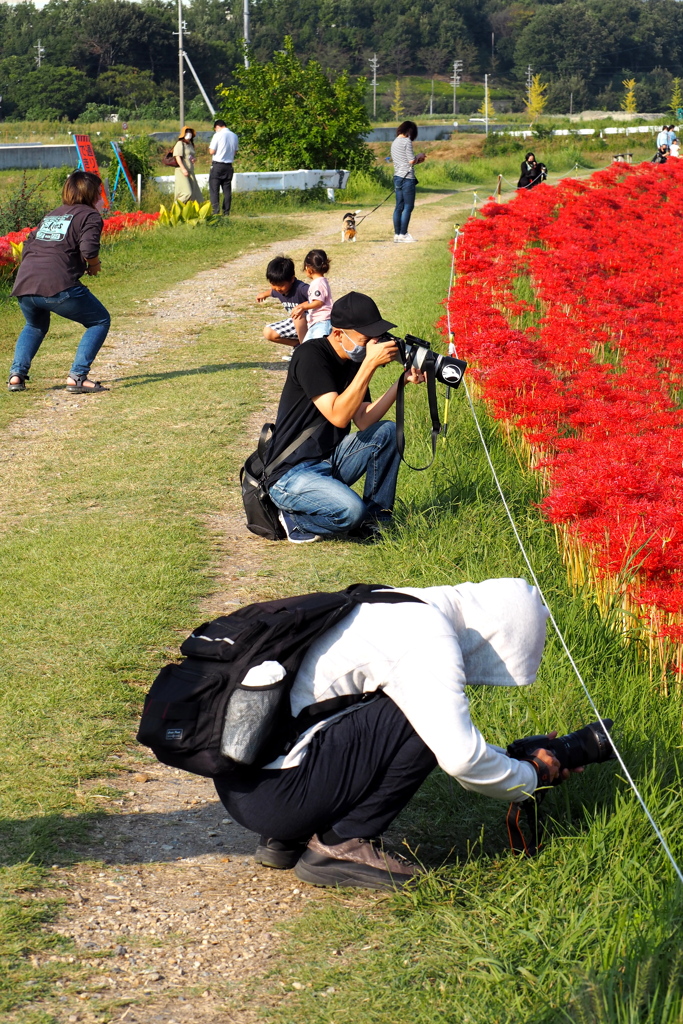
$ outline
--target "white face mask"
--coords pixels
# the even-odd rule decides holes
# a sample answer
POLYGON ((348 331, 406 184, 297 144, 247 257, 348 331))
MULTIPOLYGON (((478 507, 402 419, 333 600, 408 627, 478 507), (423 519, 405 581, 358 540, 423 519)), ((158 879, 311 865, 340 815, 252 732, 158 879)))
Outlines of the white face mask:
POLYGON ((192 134, 188 133, 186 133, 184 137, 186 142, 191 142, 193 138, 192 134))
POLYGON ((365 345, 356 344, 344 331, 342 332, 349 341, 352 341, 354 347, 350 350, 346 348, 342 341, 341 344, 344 351, 352 361, 359 363, 362 362, 365 356, 365 345))

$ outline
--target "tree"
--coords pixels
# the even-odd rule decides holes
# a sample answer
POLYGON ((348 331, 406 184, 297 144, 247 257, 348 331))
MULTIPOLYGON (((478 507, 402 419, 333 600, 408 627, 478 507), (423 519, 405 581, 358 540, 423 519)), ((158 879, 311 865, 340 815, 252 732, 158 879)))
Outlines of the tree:
POLYGON ((92 95, 93 84, 83 72, 73 67, 56 67, 43 63, 41 67, 27 73, 11 85, 8 97, 22 116, 40 117, 42 112, 54 119, 64 116, 74 119, 86 105, 92 95))
POLYGON ((107 103, 122 103, 128 107, 133 106, 136 110, 142 105, 150 102, 155 98, 158 91, 150 71, 140 71, 136 68, 121 64, 111 66, 108 70, 99 75, 97 82, 100 92, 107 103))
POLYGON ((625 93, 621 103, 621 108, 628 113, 637 113, 637 103, 635 93, 636 85, 636 81, 633 77, 622 81, 622 84, 625 89, 625 93))
POLYGON ((401 85, 399 79, 397 78, 395 83, 394 92, 394 100, 390 107, 395 119, 401 121, 404 114, 404 106, 402 100, 401 85))
POLYGON ((678 76, 673 79, 673 86, 671 96, 669 103, 669 108, 674 119, 680 118, 680 110, 683 106, 683 97, 681 89, 681 80, 678 76))
POLYGON ((547 102, 547 95, 546 97, 547 84, 542 83, 540 74, 532 75, 530 90, 526 102, 526 109, 529 116, 532 121, 538 118, 544 112, 547 102))
POLYGON ((270 62, 261 63, 252 59, 249 68, 238 67, 233 70, 237 85, 218 88, 221 97, 220 114, 239 136, 241 157, 247 156, 259 167, 282 170, 296 168, 321 169, 338 167, 369 168, 374 160, 362 137, 371 129, 365 105, 366 81, 363 77, 352 83, 344 72, 331 82, 317 61, 311 60, 304 64, 296 55, 291 37, 286 37, 283 50, 276 52, 270 62))
POLYGON ((418 57, 423 66, 426 70, 430 77, 446 73, 449 69, 449 53, 443 48, 434 46, 423 48, 418 51, 418 57))
POLYGON ((483 101, 478 111, 484 118, 491 119, 494 115, 494 110, 491 99, 491 92, 489 88, 488 93, 485 92, 483 101))

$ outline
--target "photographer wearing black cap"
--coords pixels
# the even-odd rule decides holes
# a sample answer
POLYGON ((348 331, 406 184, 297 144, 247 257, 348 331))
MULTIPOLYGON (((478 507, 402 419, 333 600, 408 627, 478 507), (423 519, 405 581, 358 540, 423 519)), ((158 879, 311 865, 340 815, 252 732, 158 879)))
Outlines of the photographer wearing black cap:
MULTIPOLYGON (((279 406, 268 462, 272 462, 305 431, 312 432, 269 476, 269 495, 280 511, 280 519, 291 543, 302 543, 351 532, 367 537, 376 534, 381 524, 391 521, 400 459, 394 423, 380 419, 396 401, 397 385, 393 385, 373 403, 369 390, 370 381, 377 368, 391 362, 398 350, 393 342, 378 343, 377 339, 395 325, 383 319, 373 299, 361 293, 351 292, 334 302, 331 313, 332 330, 329 337, 309 340, 294 351, 279 406), (365 474, 365 486, 362 500, 350 487, 365 474), (359 432, 350 434, 352 421, 359 432)), ((425 378, 413 368, 406 373, 406 382, 419 383, 425 378)))

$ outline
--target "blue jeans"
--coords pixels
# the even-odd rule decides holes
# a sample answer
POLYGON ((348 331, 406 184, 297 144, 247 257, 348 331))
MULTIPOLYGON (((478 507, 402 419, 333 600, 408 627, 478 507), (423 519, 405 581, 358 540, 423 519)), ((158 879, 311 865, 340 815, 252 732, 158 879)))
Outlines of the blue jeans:
POLYGON ((394 175, 395 207, 393 215, 394 234, 407 234, 411 215, 415 204, 416 182, 415 178, 406 178, 394 175))
POLYGON ((17 340, 10 375, 27 376, 32 361, 49 330, 51 312, 81 324, 86 328, 78 347, 70 372, 71 376, 87 376, 90 367, 106 338, 110 325, 110 315, 102 303, 83 284, 79 284, 49 297, 34 295, 19 296, 18 300, 26 322, 17 340))
POLYGON ((360 432, 349 434, 336 448, 329 459, 320 462, 304 461, 289 470, 269 488, 269 495, 277 507, 291 514, 298 529, 324 536, 348 532, 365 520, 390 521, 394 502, 400 458, 396 443, 395 424, 390 421, 381 421, 360 432), (364 494, 362 499, 350 488, 365 473, 364 494))

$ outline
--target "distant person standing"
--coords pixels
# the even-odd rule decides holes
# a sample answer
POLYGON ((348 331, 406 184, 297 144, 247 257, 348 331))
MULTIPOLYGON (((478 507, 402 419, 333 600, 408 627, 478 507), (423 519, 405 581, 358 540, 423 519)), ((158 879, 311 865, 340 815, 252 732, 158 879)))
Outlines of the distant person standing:
POLYGON ((212 163, 209 178, 209 193, 213 211, 216 215, 220 213, 220 190, 223 189, 223 215, 229 215, 231 207, 233 168, 233 162, 238 149, 238 136, 227 127, 225 121, 219 119, 214 122, 214 135, 209 145, 209 151, 212 156, 212 163))
POLYGON ((658 151, 661 151, 662 147, 666 147, 667 152, 668 151, 669 141, 669 128, 667 125, 663 125, 662 130, 658 133, 656 141, 656 146, 658 151))
POLYGON ((425 153, 416 155, 413 150, 413 142, 418 134, 418 126, 413 121, 405 121, 396 129, 396 136, 391 147, 391 156, 394 166, 395 207, 393 216, 394 232, 394 242, 412 242, 416 240, 407 232, 414 205, 417 181, 413 167, 425 160, 425 153))
POLYGON ((173 155, 176 159, 177 166, 175 171, 174 194, 174 199, 183 203, 194 200, 200 203, 204 200, 197 182, 194 169, 195 159, 195 152, 194 141, 196 134, 195 129, 185 125, 173 149, 173 155))
POLYGON ((46 214, 24 242, 22 258, 12 293, 17 298, 26 322, 17 340, 7 387, 12 392, 24 391, 31 363, 49 330, 52 312, 86 327, 67 378, 67 391, 80 394, 103 392, 106 388, 88 378, 90 367, 106 338, 111 323, 107 308, 79 281, 83 275, 96 276, 100 271, 99 247, 103 222, 99 209, 102 181, 95 173, 77 170, 68 177, 62 191, 63 204, 46 214))

